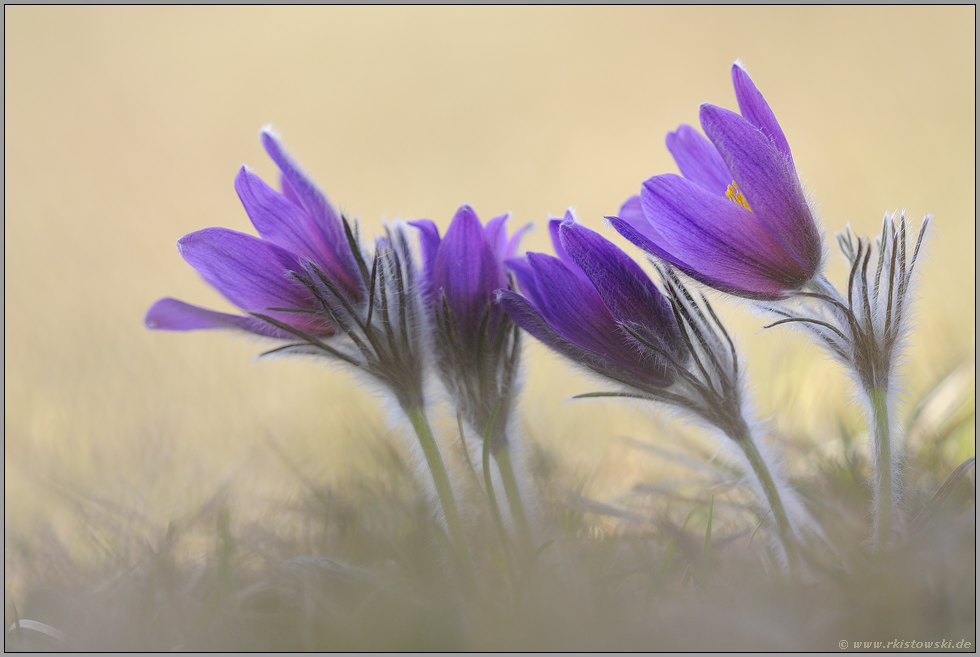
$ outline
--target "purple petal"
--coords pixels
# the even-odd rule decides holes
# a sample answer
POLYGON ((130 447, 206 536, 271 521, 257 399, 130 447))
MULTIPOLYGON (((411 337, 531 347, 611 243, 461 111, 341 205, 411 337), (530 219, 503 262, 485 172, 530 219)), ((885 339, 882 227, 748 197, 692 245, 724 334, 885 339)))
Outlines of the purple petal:
POLYGON ((292 339, 293 335, 257 318, 241 316, 218 312, 170 298, 163 298, 154 303, 148 311, 144 321, 146 328, 153 330, 185 331, 215 329, 234 329, 276 339, 292 339))
POLYGON ((511 270, 516 280, 518 289, 537 308, 543 307, 545 303, 542 291, 538 285, 537 274, 530 264, 527 256, 531 254, 527 254, 523 257, 509 259, 505 261, 505 265, 511 270))
POLYGON ((626 200, 620 207, 618 217, 628 223, 647 223, 642 210, 642 203, 639 195, 633 195, 626 200))
POLYGON ((779 151, 783 153, 792 166, 793 162, 789 144, 770 107, 745 70, 735 63, 732 68, 732 79, 741 115, 765 134, 769 138, 779 151))
POLYGON ((620 350, 623 342, 622 333, 616 321, 589 280, 584 275, 578 274, 558 259, 538 253, 527 253, 527 260, 534 273, 538 295, 536 308, 550 325, 565 338, 581 347, 608 357, 620 350))
POLYGON ((578 270, 577 266, 568 254, 561 242, 560 235, 560 228, 564 220, 555 218, 549 220, 548 224, 549 234, 554 252, 558 259, 573 271, 578 270))
POLYGON ((554 331, 528 300, 516 293, 505 289, 497 291, 498 299, 504 310, 520 327, 547 346, 577 362, 587 362, 595 359, 595 355, 591 352, 576 345, 563 338, 554 331))
POLYGON ((550 219, 548 224, 549 232, 555 254, 562 263, 573 273, 587 282, 587 287, 591 287, 591 283, 586 275, 575 261, 570 257, 563 244, 560 235, 560 229, 563 223, 570 222, 574 223, 574 216, 570 211, 566 211, 563 219, 550 219))
POLYGON ((646 216, 643 211, 642 199, 638 194, 626 200, 621 207, 618 216, 609 216, 605 217, 617 232, 640 248, 658 257, 679 267, 691 268, 676 255, 665 249, 662 245, 669 246, 669 242, 646 216))
MULTIPOLYGON (((655 254, 677 266, 696 279, 723 290, 744 296, 763 298, 780 298, 786 290, 796 289, 810 278, 773 239, 758 221, 756 215, 733 202, 709 193, 688 180, 672 174, 664 174, 645 181, 641 195, 645 214, 660 236, 655 254)), ((652 232, 643 236, 649 238, 652 232)))
POLYGON ((610 216, 606 218, 617 232, 638 247, 675 267, 694 279, 704 284, 727 293, 753 299, 773 299, 782 298, 784 294, 781 288, 777 292, 774 286, 768 285, 764 291, 745 289, 730 281, 708 275, 702 270, 688 264, 674 253, 662 247, 661 244, 667 244, 667 249, 673 248, 661 235, 656 238, 663 241, 655 241, 648 236, 654 231, 649 230, 642 232, 637 229, 643 224, 635 224, 629 223, 618 217, 610 216))
POLYGON ((671 381, 659 364, 634 353, 628 344, 618 345, 624 348, 631 366, 613 360, 591 349, 583 347, 570 341, 556 331, 527 299, 509 290, 502 289, 497 292, 499 301, 504 310, 516 324, 550 348, 577 363, 591 369, 599 374, 636 387, 663 387, 669 385, 671 381), (642 364, 649 368, 644 370, 635 367, 642 364))
POLYGON ((265 149, 270 157, 276 164, 289 188, 288 194, 299 201, 300 205, 318 220, 325 220, 324 223, 339 223, 339 219, 322 192, 285 151, 276 137, 269 130, 262 130, 261 135, 261 140, 265 149))
POLYGON ((664 343, 676 349, 682 343, 672 310, 657 288, 641 268, 626 254, 599 234, 576 223, 562 223, 560 231, 562 242, 571 257, 589 278, 608 309, 617 320, 641 325, 660 337, 664 343))
POLYGON ((309 213, 322 233, 326 242, 345 271, 350 282, 359 281, 359 271, 348 241, 341 221, 324 194, 300 168, 285 151, 275 136, 269 130, 262 130, 261 139, 264 147, 282 173, 284 195, 294 201, 309 213))
POLYGON ((728 165, 741 191, 759 222, 772 237, 796 262, 805 274, 804 282, 817 273, 822 255, 821 241, 792 162, 770 140, 761 130, 736 113, 704 103, 701 108, 702 125, 728 165))
MULTIPOLYGON (((235 179, 235 189, 253 224, 262 238, 318 265, 330 279, 334 281, 353 298, 358 298, 360 294, 358 287, 350 277, 345 265, 339 261, 333 246, 327 242, 328 238, 307 211, 270 187, 255 174, 242 167, 235 179)), ((348 244, 344 236, 344 244, 348 244)))
POLYGON ((498 299, 504 310, 522 329, 553 350, 574 361, 605 375, 610 376, 624 382, 637 380, 636 374, 593 352, 569 341, 557 333, 529 302, 527 299, 509 290, 498 290, 498 299))
POLYGON ((519 247, 519 244, 523 236, 528 230, 532 228, 533 223, 527 223, 516 231, 513 234, 508 241, 501 261, 515 256, 519 247))
POLYGON ((674 132, 668 133, 666 137, 666 145, 684 177, 698 184, 708 191, 723 197, 732 180, 732 176, 720 154, 710 141, 689 125, 682 125, 674 132))
POLYGON ((287 198, 297 206, 302 208, 304 205, 302 201, 284 174, 280 171, 279 180, 280 178, 280 188, 284 196, 287 198))
POLYGON ((433 269, 436 257, 441 240, 438 228, 435 223, 430 220, 415 220, 407 223, 419 230, 419 240, 423 259, 422 277, 424 293, 429 297, 432 293, 432 283, 433 269))
POLYGON ((498 216, 488 221, 484 230, 485 238, 496 258, 500 263, 504 260, 507 242, 507 238, 505 225, 510 213, 498 216))
POLYGON ((320 333, 332 331, 312 314, 282 311, 269 311, 270 307, 303 310, 316 310, 316 301, 306 287, 288 277, 289 272, 302 272, 302 267, 295 255, 275 245, 250 235, 221 228, 208 228, 185 236, 178 241, 178 248, 185 260, 213 287, 234 304, 245 311, 267 314, 280 321, 304 330, 320 333))
POLYGON ((493 299, 493 291, 506 285, 502 269, 485 239, 483 227, 474 211, 466 204, 459 208, 438 249, 433 270, 433 290, 443 293, 462 333, 467 339, 475 337, 488 305, 493 299))
POLYGON ((423 259, 423 262, 430 265, 435 259, 441 240, 438 227, 433 221, 427 219, 409 221, 408 224, 416 228, 420 231, 419 236, 423 259))

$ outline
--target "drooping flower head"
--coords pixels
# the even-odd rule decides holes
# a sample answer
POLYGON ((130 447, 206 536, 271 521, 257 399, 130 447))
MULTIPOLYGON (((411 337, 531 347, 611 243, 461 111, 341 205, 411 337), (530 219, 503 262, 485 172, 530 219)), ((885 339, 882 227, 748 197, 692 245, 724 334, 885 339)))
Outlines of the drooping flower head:
POLYGON ((701 124, 707 139, 691 126, 683 125, 666 137, 666 144, 683 175, 665 174, 652 177, 644 183, 640 195, 631 197, 622 206, 618 216, 609 218, 615 229, 636 245, 705 284, 728 293, 752 299, 780 299, 799 289, 819 273, 822 259, 821 238, 797 174, 788 142, 767 102, 747 74, 737 63, 731 70, 740 114, 706 103, 700 107, 701 124))
POLYGON ((494 424, 494 439, 502 441, 514 385, 519 355, 519 332, 497 302, 495 291, 509 285, 504 260, 515 255, 520 238, 529 225, 508 237, 505 225, 508 215, 497 216, 483 226, 474 210, 463 204, 456 213, 444 237, 440 237, 438 229, 431 220, 409 222, 419 230, 423 260, 421 292, 435 330, 434 347, 439 375, 458 407, 479 435, 484 435, 495 407, 499 410, 494 424))
POLYGON ((549 228, 557 257, 534 253, 507 262, 516 277, 521 294, 508 290, 498 292, 504 309, 517 324, 552 349, 601 375, 655 396, 674 382, 673 368, 664 359, 641 347, 636 338, 636 332, 665 355, 683 361, 683 344, 671 306, 638 265, 608 240, 575 222, 569 211, 563 220, 550 220, 549 228))

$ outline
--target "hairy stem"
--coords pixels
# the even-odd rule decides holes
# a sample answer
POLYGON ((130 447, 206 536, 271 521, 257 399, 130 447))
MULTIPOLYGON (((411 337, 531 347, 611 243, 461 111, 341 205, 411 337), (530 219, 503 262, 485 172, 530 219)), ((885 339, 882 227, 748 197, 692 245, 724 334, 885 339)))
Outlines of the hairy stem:
POLYGON ((423 408, 416 406, 406 411, 409 418, 417 434, 433 479, 445 517, 451 540, 454 546, 459 560, 467 577, 471 577, 473 568, 455 498, 452 491, 449 477, 423 408))
POLYGON ((893 468, 890 439, 890 428, 887 399, 887 384, 873 387, 868 391, 872 416, 869 424, 872 431, 872 443, 874 454, 874 508, 875 516, 874 521, 875 545, 880 549, 887 545, 891 537, 893 522, 893 468))
POLYGON ((532 554, 532 543, 530 530, 513 468, 509 450, 506 445, 493 451, 493 455, 499 470, 511 513, 515 523, 522 549, 526 556, 532 554))
POLYGON ((746 429, 743 435, 739 437, 733 436, 745 454, 762 488, 777 526, 777 530, 791 569, 795 569, 798 562, 798 557, 795 537, 777 488, 770 472, 749 431, 746 429))

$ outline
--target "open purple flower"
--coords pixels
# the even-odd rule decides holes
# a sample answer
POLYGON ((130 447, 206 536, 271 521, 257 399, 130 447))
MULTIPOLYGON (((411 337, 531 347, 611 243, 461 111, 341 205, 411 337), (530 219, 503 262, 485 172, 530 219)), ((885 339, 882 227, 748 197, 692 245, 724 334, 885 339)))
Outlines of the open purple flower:
POLYGON ((467 420, 481 436, 485 432, 495 407, 499 409, 494 426, 494 439, 502 444, 506 442, 504 433, 519 355, 519 332, 503 311, 495 296, 496 290, 509 286, 504 260, 515 255, 519 240, 529 225, 508 237, 505 225, 508 215, 497 216, 483 226, 474 210, 463 204, 456 213, 444 237, 440 238, 438 227, 430 220, 409 222, 419 230, 423 261, 421 292, 435 328, 434 345, 438 373, 467 420))
POLYGON ((366 294, 355 256, 341 220, 324 195, 300 169, 270 132, 263 130, 261 137, 264 147, 281 171, 281 192, 276 191, 243 166, 235 180, 235 189, 260 237, 221 228, 209 228, 186 235, 177 242, 182 257, 216 290, 251 316, 241 316, 214 311, 170 298, 159 299, 147 312, 144 324, 150 329, 183 331, 200 329, 233 328, 272 338, 287 339, 296 337, 280 324, 313 336, 331 336, 338 327, 324 315, 322 306, 310 289, 295 277, 309 267, 315 267, 336 286, 337 290, 353 304, 359 303, 366 294), (255 316, 271 317, 272 322, 255 316))
POLYGON ((529 252, 525 258, 508 260, 523 296, 507 289, 498 292, 504 309, 517 324, 552 349, 602 375, 641 391, 659 396, 662 389, 671 386, 675 377, 675 368, 640 344, 637 336, 670 358, 684 363, 682 338, 670 305, 638 265, 608 240, 575 222, 570 212, 563 221, 554 219, 548 224, 557 257, 529 252))
POLYGON ((768 104, 746 73, 737 63, 732 69, 732 78, 741 114, 706 103, 700 106, 700 120, 707 139, 687 124, 668 134, 665 142, 683 175, 665 174, 652 177, 644 183, 640 195, 631 197, 622 206, 618 216, 609 218, 616 230, 636 245, 705 284, 731 294, 754 299, 779 299, 804 285, 819 273, 822 257, 821 239, 796 171, 789 145, 768 104))

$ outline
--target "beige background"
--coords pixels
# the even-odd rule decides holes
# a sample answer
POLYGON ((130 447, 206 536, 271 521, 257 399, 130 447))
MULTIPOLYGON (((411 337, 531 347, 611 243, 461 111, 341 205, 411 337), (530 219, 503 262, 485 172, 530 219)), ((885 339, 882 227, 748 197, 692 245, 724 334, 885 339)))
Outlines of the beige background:
MULTIPOLYGON (((383 218, 430 218, 445 227, 459 203, 469 202, 485 219, 505 210, 540 227, 524 244, 531 250, 548 250, 543 221, 573 205, 581 221, 627 246, 601 222, 650 175, 675 170, 662 141, 681 122, 696 123, 700 101, 735 107, 728 68, 739 57, 779 117, 828 236, 850 222, 861 234, 875 232, 885 211, 906 208, 911 217, 936 214, 920 290, 918 323, 906 372, 910 400, 956 364, 973 359, 975 330, 975 8, 969 7, 683 8, 131 8, 5 7, 4 311, 5 315, 5 509, 7 526, 26 528, 64 517, 91 498, 133 509, 148 529, 193 508, 225 485, 238 492, 240 505, 291 493, 297 480, 267 446, 271 440, 311 478, 328 479, 357 463, 370 437, 393 433, 378 398, 330 364, 285 360, 253 361, 262 344, 225 333, 165 334, 142 328, 144 310, 161 295, 228 309, 174 250, 177 237, 208 225, 251 231, 231 183, 243 161, 270 180, 274 169, 257 142, 258 129, 269 122, 336 204, 374 230, 383 218)), ((523 407, 524 432, 586 476, 595 471, 621 488, 659 465, 621 447, 620 435, 679 441, 676 423, 664 431, 656 414, 605 402, 565 402, 571 394, 601 388, 533 344, 523 407)), ((731 305, 724 310, 751 359, 760 417, 774 416, 776 434, 822 434, 842 415, 861 430, 842 372, 786 331, 759 334, 760 319, 731 305)), ((840 257, 831 249, 830 277, 841 277, 840 257)))

